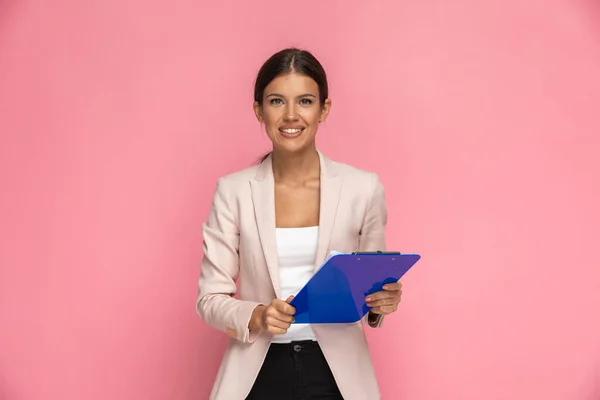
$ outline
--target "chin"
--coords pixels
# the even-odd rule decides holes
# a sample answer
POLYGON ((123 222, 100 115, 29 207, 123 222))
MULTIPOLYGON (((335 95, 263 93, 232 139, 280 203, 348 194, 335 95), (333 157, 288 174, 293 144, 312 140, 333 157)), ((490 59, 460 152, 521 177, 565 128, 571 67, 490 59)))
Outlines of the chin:
POLYGON ((290 144, 292 143, 286 143, 280 144, 276 146, 279 151, 290 154, 303 153, 312 149, 313 149, 312 140, 307 142, 299 143, 290 144))

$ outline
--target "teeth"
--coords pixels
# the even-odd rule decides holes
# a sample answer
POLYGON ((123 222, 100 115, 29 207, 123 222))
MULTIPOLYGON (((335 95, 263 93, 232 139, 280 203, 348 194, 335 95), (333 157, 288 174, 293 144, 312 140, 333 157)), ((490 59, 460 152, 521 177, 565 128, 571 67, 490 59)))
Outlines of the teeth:
POLYGON ((290 134, 293 134, 301 132, 302 129, 282 129, 282 133, 283 132, 290 134))

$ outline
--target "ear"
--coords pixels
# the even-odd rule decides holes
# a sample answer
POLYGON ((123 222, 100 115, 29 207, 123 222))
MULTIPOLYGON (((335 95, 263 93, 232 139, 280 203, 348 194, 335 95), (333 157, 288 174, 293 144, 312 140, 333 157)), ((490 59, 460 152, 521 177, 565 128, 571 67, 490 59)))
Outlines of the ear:
POLYGON ((262 113, 262 108, 260 104, 256 101, 253 103, 253 107, 255 115, 257 119, 260 123, 263 123, 264 121, 262 113))
POLYGON ((327 118, 329 114, 331 107, 331 101, 330 99, 326 99, 321 109, 321 116, 320 114, 319 122, 324 122, 327 118))

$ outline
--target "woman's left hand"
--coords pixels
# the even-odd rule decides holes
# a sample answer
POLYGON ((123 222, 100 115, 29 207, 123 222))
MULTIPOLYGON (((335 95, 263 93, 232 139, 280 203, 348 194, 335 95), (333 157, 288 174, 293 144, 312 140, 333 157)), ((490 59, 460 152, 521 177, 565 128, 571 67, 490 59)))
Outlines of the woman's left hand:
POLYGON ((382 291, 377 292, 367 296, 366 299, 367 306, 372 307, 370 313, 382 315, 390 314, 396 311, 401 300, 402 290, 402 284, 399 282, 393 283, 385 284, 382 291))

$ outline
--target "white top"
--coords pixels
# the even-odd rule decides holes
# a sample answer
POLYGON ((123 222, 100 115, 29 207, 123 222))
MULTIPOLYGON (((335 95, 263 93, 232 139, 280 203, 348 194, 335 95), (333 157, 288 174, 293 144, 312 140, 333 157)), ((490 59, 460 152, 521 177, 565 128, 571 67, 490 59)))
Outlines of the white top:
MULTIPOLYGON (((297 294, 312 276, 314 272, 318 240, 318 226, 313 227, 299 228, 276 228, 276 234, 278 254, 279 277, 282 299, 286 300, 289 296, 297 294)), ((285 334, 279 335, 273 335, 272 343, 288 343, 292 341, 311 340, 316 340, 310 324, 292 324, 285 334)))

